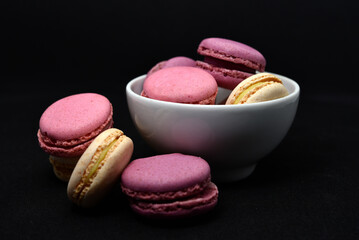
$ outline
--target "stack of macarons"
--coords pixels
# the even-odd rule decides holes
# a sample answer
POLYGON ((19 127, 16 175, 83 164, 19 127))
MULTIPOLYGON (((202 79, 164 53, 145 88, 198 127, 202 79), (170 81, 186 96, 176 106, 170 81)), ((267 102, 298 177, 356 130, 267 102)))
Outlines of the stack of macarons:
POLYGON ((67 190, 68 198, 75 204, 84 208, 96 206, 112 188, 117 182, 121 182, 123 192, 130 198, 130 206, 141 215, 156 218, 176 218, 196 215, 207 212, 216 206, 218 199, 218 190, 215 184, 211 182, 210 166, 203 158, 176 153, 151 157, 134 160, 130 163, 134 148, 133 141, 120 130, 112 127, 113 123, 112 117, 113 113, 112 105, 108 99, 100 94, 90 93, 83 93, 69 96, 61 99, 50 105, 41 116, 37 135, 40 147, 49 155, 56 176, 63 181, 68 181, 67 190))
MULTIPOLYGON (((206 38, 200 42, 197 50, 198 54, 202 56, 203 60, 194 60, 190 58, 181 56, 162 61, 154 66, 148 73, 143 85, 142 96, 157 100, 179 103, 210 105, 215 104, 215 99, 218 91, 218 87, 220 87, 238 92, 237 86, 250 77, 255 82, 258 76, 263 81, 261 73, 265 70, 266 64, 266 60, 260 52, 253 48, 245 44, 231 40, 222 38, 206 38)), ((271 74, 270 78, 275 80, 276 84, 269 87, 263 85, 255 96, 263 95, 266 97, 251 97, 251 101, 227 101, 227 104, 238 104, 251 103, 271 100, 282 97, 288 94, 280 79, 271 74)), ((258 88, 253 87, 249 94, 254 94, 258 88)))
POLYGON ((55 174, 59 179, 68 182, 68 195, 71 200, 78 205, 84 207, 88 207, 96 205, 111 188, 119 178, 123 170, 129 162, 133 152, 133 141, 120 130, 113 127, 113 110, 112 105, 108 99, 104 96, 96 93, 82 93, 65 97, 51 104, 43 113, 39 122, 39 129, 37 133, 38 141, 41 148, 48 154, 55 174))
POLYGON ((73 95, 60 99, 49 106, 43 113, 40 119, 39 125, 39 129, 37 133, 39 143, 41 148, 50 155, 49 159, 53 167, 55 173, 58 178, 64 181, 68 181, 75 166, 78 160, 93 140, 98 135, 103 131, 113 126, 113 110, 112 105, 108 99, 100 94, 92 93, 82 93, 73 95))

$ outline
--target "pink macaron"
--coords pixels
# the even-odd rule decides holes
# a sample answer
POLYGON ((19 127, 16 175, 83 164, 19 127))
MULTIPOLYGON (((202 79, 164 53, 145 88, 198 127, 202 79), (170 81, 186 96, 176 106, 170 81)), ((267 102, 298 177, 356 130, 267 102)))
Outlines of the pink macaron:
POLYGON ((72 170, 76 164, 78 159, 90 144, 95 137, 105 130, 113 126, 113 114, 112 105, 108 99, 100 94, 92 93, 82 93, 63 98, 55 102, 44 111, 40 119, 39 125, 39 129, 37 133, 39 143, 41 148, 50 155, 50 161, 54 166, 55 174, 61 179, 67 181, 71 175, 72 170))
POLYGON ((218 38, 206 38, 199 45, 197 51, 200 55, 204 56, 204 61, 197 61, 197 66, 207 71, 213 75, 217 81, 219 86, 228 89, 234 89, 240 82, 256 73, 256 71, 262 72, 265 70, 266 60, 260 52, 253 48, 245 44, 228 39, 218 38))
POLYGON ((181 66, 165 68, 150 74, 143 83, 143 90, 141 95, 153 99, 171 102, 191 104, 214 104, 218 89, 217 83, 212 75, 201 69, 195 67, 181 66))
POLYGON ((182 56, 177 56, 164 61, 162 61, 158 63, 154 66, 151 69, 147 74, 148 76, 153 73, 161 69, 167 68, 169 67, 184 66, 195 67, 196 65, 196 61, 190 58, 182 56))
POLYGON ((197 215, 208 211, 212 209, 216 206, 218 199, 218 190, 215 184, 211 182, 210 168, 207 162, 201 158, 189 155, 185 155, 177 153, 169 154, 159 155, 146 158, 142 158, 132 161, 123 172, 121 178, 121 186, 124 193, 129 197, 131 208, 137 213, 146 217, 159 218, 173 218, 197 215))

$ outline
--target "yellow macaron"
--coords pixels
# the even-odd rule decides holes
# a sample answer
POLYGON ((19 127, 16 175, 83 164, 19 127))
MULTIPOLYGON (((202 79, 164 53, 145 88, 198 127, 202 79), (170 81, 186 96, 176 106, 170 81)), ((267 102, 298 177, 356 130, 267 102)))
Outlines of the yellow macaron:
POLYGON ((228 98, 226 102, 227 105, 232 104, 240 104, 255 103, 260 102, 267 101, 283 97, 288 95, 288 91, 285 87, 280 79, 274 75, 269 73, 258 73, 244 80, 236 86, 236 87, 231 93, 228 98))
POLYGON ((120 176, 123 170, 129 162, 133 152, 133 141, 128 137, 119 129, 111 128, 98 135, 82 155, 73 171, 68 184, 67 193, 70 200, 82 207, 90 207, 96 205, 111 188, 120 176))

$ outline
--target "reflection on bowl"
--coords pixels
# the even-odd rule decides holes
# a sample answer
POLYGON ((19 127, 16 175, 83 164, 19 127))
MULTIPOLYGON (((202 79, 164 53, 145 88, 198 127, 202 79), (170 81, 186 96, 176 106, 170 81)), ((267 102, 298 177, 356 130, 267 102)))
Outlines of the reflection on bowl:
POLYGON ((126 91, 129 110, 134 123, 139 132, 149 145, 159 153, 171 153, 176 152, 200 156, 209 162, 214 180, 222 181, 234 181, 242 179, 250 175, 253 171, 258 161, 275 149, 285 136, 294 120, 298 105, 300 88, 296 82, 286 77, 276 74, 282 81, 289 92, 288 96, 279 99, 258 103, 239 105, 221 105, 232 91, 220 88, 216 100, 217 105, 195 105, 167 102, 145 98, 140 95, 145 75, 140 76, 127 83, 126 91))

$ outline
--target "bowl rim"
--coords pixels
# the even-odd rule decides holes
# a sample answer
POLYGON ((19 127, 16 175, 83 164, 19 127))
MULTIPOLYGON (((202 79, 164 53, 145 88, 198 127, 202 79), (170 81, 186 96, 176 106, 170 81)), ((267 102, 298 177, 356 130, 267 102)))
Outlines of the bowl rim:
POLYGON ((211 109, 216 108, 216 110, 223 109, 227 109, 225 110, 232 109, 240 109, 257 108, 274 106, 291 102, 295 101, 299 97, 300 91, 300 87, 298 83, 294 80, 280 74, 272 73, 278 77, 286 84, 287 82, 295 88, 290 94, 286 96, 281 98, 268 101, 248 104, 236 104, 226 105, 222 104, 208 105, 190 104, 182 103, 178 103, 152 99, 144 97, 137 93, 133 89, 133 85, 140 81, 145 81, 146 74, 141 75, 135 78, 128 82, 126 86, 126 90, 127 98, 130 97, 137 100, 145 103, 163 105, 163 107, 173 107, 191 109, 211 109))

